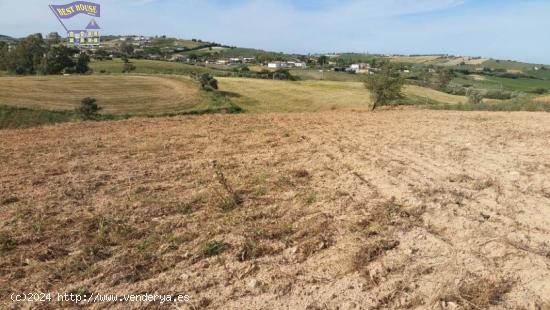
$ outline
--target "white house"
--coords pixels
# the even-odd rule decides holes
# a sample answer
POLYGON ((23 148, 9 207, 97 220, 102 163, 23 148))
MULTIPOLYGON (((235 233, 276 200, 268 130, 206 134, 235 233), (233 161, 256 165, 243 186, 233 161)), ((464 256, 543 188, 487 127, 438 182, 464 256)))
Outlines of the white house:
POLYGON ((307 64, 304 62, 294 61, 290 61, 286 63, 288 64, 287 65, 292 67, 303 68, 307 68, 307 64))
POLYGON ((286 66, 286 64, 281 62, 271 62, 273 63, 268 63, 268 68, 277 69, 285 68, 286 66))
POLYGON ((178 54, 174 54, 170 59, 170 61, 175 62, 185 62, 189 60, 189 57, 186 55, 178 54))

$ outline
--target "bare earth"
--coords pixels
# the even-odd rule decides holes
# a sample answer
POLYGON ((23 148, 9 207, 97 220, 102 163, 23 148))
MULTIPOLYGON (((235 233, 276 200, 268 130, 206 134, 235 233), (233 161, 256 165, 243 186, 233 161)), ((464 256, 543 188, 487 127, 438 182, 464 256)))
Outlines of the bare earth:
MULTIPOLYGON (((132 293, 189 294, 191 303, 176 305, 185 309, 385 309, 408 308, 435 309, 550 309, 550 114, 422 111, 406 110, 370 113, 332 112, 295 114, 225 115, 96 123, 67 124, 39 129, 0 131, 0 308, 18 308, 22 305, 9 302, 9 293, 34 291, 127 294, 132 293)), ((146 304, 95 303, 83 306, 98 308, 137 308, 146 304)), ((41 306, 59 307, 60 303, 41 306)), ((153 308, 167 305, 148 304, 153 308)))

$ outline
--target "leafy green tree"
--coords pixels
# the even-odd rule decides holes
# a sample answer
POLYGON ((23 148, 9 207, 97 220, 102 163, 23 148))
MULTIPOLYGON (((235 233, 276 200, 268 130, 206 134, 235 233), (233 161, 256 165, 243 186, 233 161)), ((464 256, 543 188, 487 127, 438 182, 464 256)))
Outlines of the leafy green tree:
POLYGON ((97 105, 97 102, 95 98, 87 97, 83 99, 82 100, 80 106, 76 109, 76 113, 84 120, 88 120, 97 119, 98 115, 99 112, 102 108, 97 105))
POLYGON ((6 66, 8 54, 8 44, 5 42, 0 41, 0 70, 6 70, 6 66))
POLYGON ((327 63, 328 65, 329 59, 326 55, 321 55, 323 56, 320 56, 317 60, 318 65, 323 66, 325 66, 327 63))
POLYGON ((41 34, 35 34, 29 36, 21 41, 14 50, 9 53, 6 65, 8 71, 18 74, 36 74, 40 69, 43 56, 46 51, 45 47, 45 43, 41 34))
POLYGON ((41 65, 40 72, 44 74, 61 74, 66 69, 72 69, 75 64, 71 56, 77 51, 75 49, 67 47, 63 45, 51 46, 41 61, 41 65))
POLYGON ((120 53, 127 55, 132 55, 134 51, 134 47, 133 45, 128 43, 124 41, 119 45, 119 49, 120 53))
POLYGON ((88 72, 90 70, 89 66, 90 58, 86 53, 81 53, 78 58, 76 62, 75 68, 75 72, 83 74, 88 72))
POLYGON ((373 75, 368 75, 364 80, 364 85, 369 90, 372 101, 372 110, 376 109, 376 107, 389 104, 391 100, 397 99, 402 97, 401 91, 404 81, 400 76, 398 70, 388 63, 384 63, 380 68, 380 71, 373 75))
POLYGON ((47 41, 48 45, 55 45, 61 43, 62 38, 61 37, 58 32, 50 32, 47 37, 47 41))

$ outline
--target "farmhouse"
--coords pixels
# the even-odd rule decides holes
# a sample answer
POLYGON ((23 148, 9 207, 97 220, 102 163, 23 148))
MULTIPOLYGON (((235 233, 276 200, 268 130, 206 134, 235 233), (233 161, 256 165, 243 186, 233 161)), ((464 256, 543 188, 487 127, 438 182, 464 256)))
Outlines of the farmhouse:
POLYGON ((302 68, 307 68, 307 64, 305 62, 295 61, 289 61, 288 63, 287 61, 287 66, 291 67, 302 68))
POLYGON ((362 73, 367 74, 371 73, 371 68, 370 64, 366 63, 359 63, 355 64, 352 64, 349 69, 349 71, 352 71, 356 73, 362 73))
POLYGON ((287 66, 286 63, 280 62, 271 62, 273 63, 268 63, 268 68, 278 69, 285 68, 287 66))
POLYGON ((169 60, 173 62, 188 62, 189 60, 189 56, 180 54, 174 54, 169 60))

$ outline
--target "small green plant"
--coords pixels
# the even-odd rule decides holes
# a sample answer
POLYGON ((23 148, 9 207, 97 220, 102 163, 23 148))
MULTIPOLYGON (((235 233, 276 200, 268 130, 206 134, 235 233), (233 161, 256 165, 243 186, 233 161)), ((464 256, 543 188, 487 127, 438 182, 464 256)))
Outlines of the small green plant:
POLYGON ((229 183, 224 174, 219 164, 214 160, 213 167, 215 172, 215 176, 220 185, 222 186, 226 193, 226 195, 219 193, 220 199, 219 207, 225 211, 230 211, 242 204, 243 200, 240 196, 232 187, 229 183))
POLYGON ((256 259, 264 255, 265 250, 262 246, 259 240, 253 239, 254 238, 250 238, 246 239, 240 251, 237 256, 237 259, 242 262, 247 260, 256 259))
POLYGON ((203 248, 202 249, 202 253, 204 257, 210 257, 219 255, 225 251, 228 247, 227 243, 220 241, 216 240, 212 240, 204 244, 203 248))
POLYGON ((87 97, 83 99, 82 100, 80 106, 76 109, 76 113, 84 120, 88 120, 97 119, 98 115, 99 112, 102 108, 97 105, 97 101, 95 98, 87 97))

